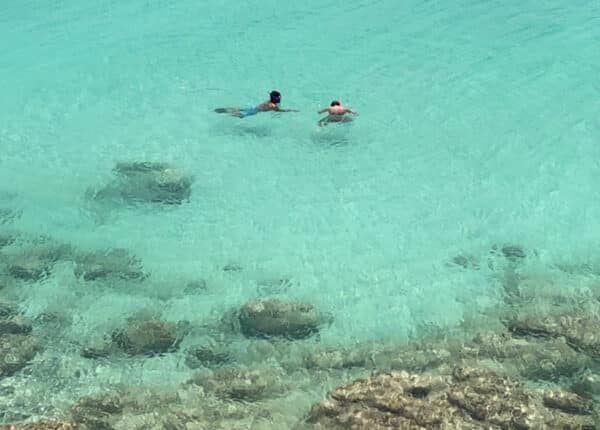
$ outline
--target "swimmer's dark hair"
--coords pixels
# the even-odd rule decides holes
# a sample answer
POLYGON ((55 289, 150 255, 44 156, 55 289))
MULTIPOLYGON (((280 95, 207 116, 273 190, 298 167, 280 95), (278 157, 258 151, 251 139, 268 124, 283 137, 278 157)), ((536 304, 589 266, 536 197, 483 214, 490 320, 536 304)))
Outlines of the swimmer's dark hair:
POLYGON ((279 91, 275 90, 274 90, 270 92, 270 98, 271 102, 275 103, 279 103, 281 100, 281 95, 279 91))
POLYGON ((342 104, 337 100, 335 100, 331 102, 330 106, 339 106, 342 104))

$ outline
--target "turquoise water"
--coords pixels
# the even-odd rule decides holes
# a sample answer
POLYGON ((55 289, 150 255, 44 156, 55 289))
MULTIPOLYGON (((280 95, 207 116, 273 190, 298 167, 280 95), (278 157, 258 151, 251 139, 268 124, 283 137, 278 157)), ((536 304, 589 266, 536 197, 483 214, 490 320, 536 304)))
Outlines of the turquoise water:
MULTIPOLYGON (((95 337, 141 307, 159 310, 164 319, 196 321, 223 313, 252 299, 277 296, 310 303, 333 316, 333 323, 320 333, 320 342, 345 343, 384 338, 407 339, 432 326, 447 329, 499 302, 501 293, 490 280, 488 267, 466 272, 446 263, 456 254, 484 255, 493 245, 518 244, 536 257, 530 270, 541 270, 556 261, 594 262, 600 233, 600 119, 600 85, 596 79, 600 63, 600 4, 590 1, 407 1, 309 0, 295 4, 269 0, 246 3, 178 1, 10 1, 0 6, 0 205, 22 213, 9 227, 33 235, 44 234, 82 249, 126 248, 141 259, 150 276, 144 283, 101 288, 76 281, 69 267, 58 265, 50 278, 13 293, 30 318, 49 309, 67 309, 77 323, 60 336, 72 341, 95 337), (91 205, 85 194, 111 180, 116 161, 168 162, 194 177, 191 199, 181 205, 128 207, 91 205), (300 113, 262 114, 241 120, 212 113, 215 107, 263 102, 273 88, 283 92, 282 107, 300 109, 300 113), (317 111, 338 97, 361 114, 352 124, 317 128, 317 111), (184 294, 185 282, 200 278, 207 280, 206 294, 184 294), (286 288, 261 288, 261 282, 281 278, 292 280, 286 288), (223 271, 224 265, 240 265, 240 272, 223 271)), ((166 358, 145 365, 142 380, 183 379, 189 373, 166 358)), ((98 384, 140 375, 109 365, 111 377, 97 376, 98 384)))

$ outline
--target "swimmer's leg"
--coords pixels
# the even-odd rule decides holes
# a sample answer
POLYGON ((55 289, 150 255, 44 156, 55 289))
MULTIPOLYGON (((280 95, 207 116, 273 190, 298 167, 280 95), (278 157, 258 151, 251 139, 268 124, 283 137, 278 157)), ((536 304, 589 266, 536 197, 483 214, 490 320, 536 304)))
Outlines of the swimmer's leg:
POLYGON ((239 116, 241 111, 240 108, 218 108, 214 109, 214 112, 219 113, 225 113, 230 114, 235 116, 239 116))
POLYGON ((329 122, 329 117, 325 117, 318 121, 318 126, 321 127, 326 126, 329 122))

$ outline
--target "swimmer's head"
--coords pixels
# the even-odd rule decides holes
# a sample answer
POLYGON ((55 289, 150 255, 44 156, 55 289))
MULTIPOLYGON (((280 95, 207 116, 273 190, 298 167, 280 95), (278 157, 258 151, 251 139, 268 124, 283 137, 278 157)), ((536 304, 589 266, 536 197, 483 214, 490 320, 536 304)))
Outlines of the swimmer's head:
POLYGON ((339 106, 341 105, 340 101, 336 100, 335 100, 333 101, 332 101, 330 105, 331 107, 335 106, 339 106))
POLYGON ((270 94, 270 100, 272 103, 279 104, 281 101, 281 95, 279 91, 273 90, 270 94))

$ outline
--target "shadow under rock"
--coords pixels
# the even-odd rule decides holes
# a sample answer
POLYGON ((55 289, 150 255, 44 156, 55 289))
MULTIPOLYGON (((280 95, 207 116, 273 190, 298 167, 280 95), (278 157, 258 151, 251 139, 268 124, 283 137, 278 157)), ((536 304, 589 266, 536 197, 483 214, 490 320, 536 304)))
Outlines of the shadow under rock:
POLYGON ((232 122, 238 120, 238 124, 224 124, 218 128, 214 127, 213 126, 212 133, 219 136, 236 136, 243 137, 248 136, 258 138, 264 138, 274 135, 271 127, 264 125, 249 124, 247 123, 243 124, 239 123, 239 119, 232 118, 232 122))
POLYGON ((130 281, 133 280, 141 281, 150 276, 144 272, 141 260, 125 249, 119 248, 108 249, 108 250, 85 253, 78 254, 75 258, 76 265, 74 271, 74 275, 86 281, 117 279, 130 281))
POLYGON ((40 280, 50 275, 53 267, 58 261, 72 261, 73 253, 72 245, 60 243, 46 236, 42 236, 35 238, 26 238, 21 236, 18 241, 12 244, 10 248, 3 256, 5 271, 8 275, 20 281, 35 282, 40 280))
POLYGON ((3 225, 11 223, 22 216, 22 211, 20 210, 13 209, 4 207, 0 207, 0 226, 3 225))

